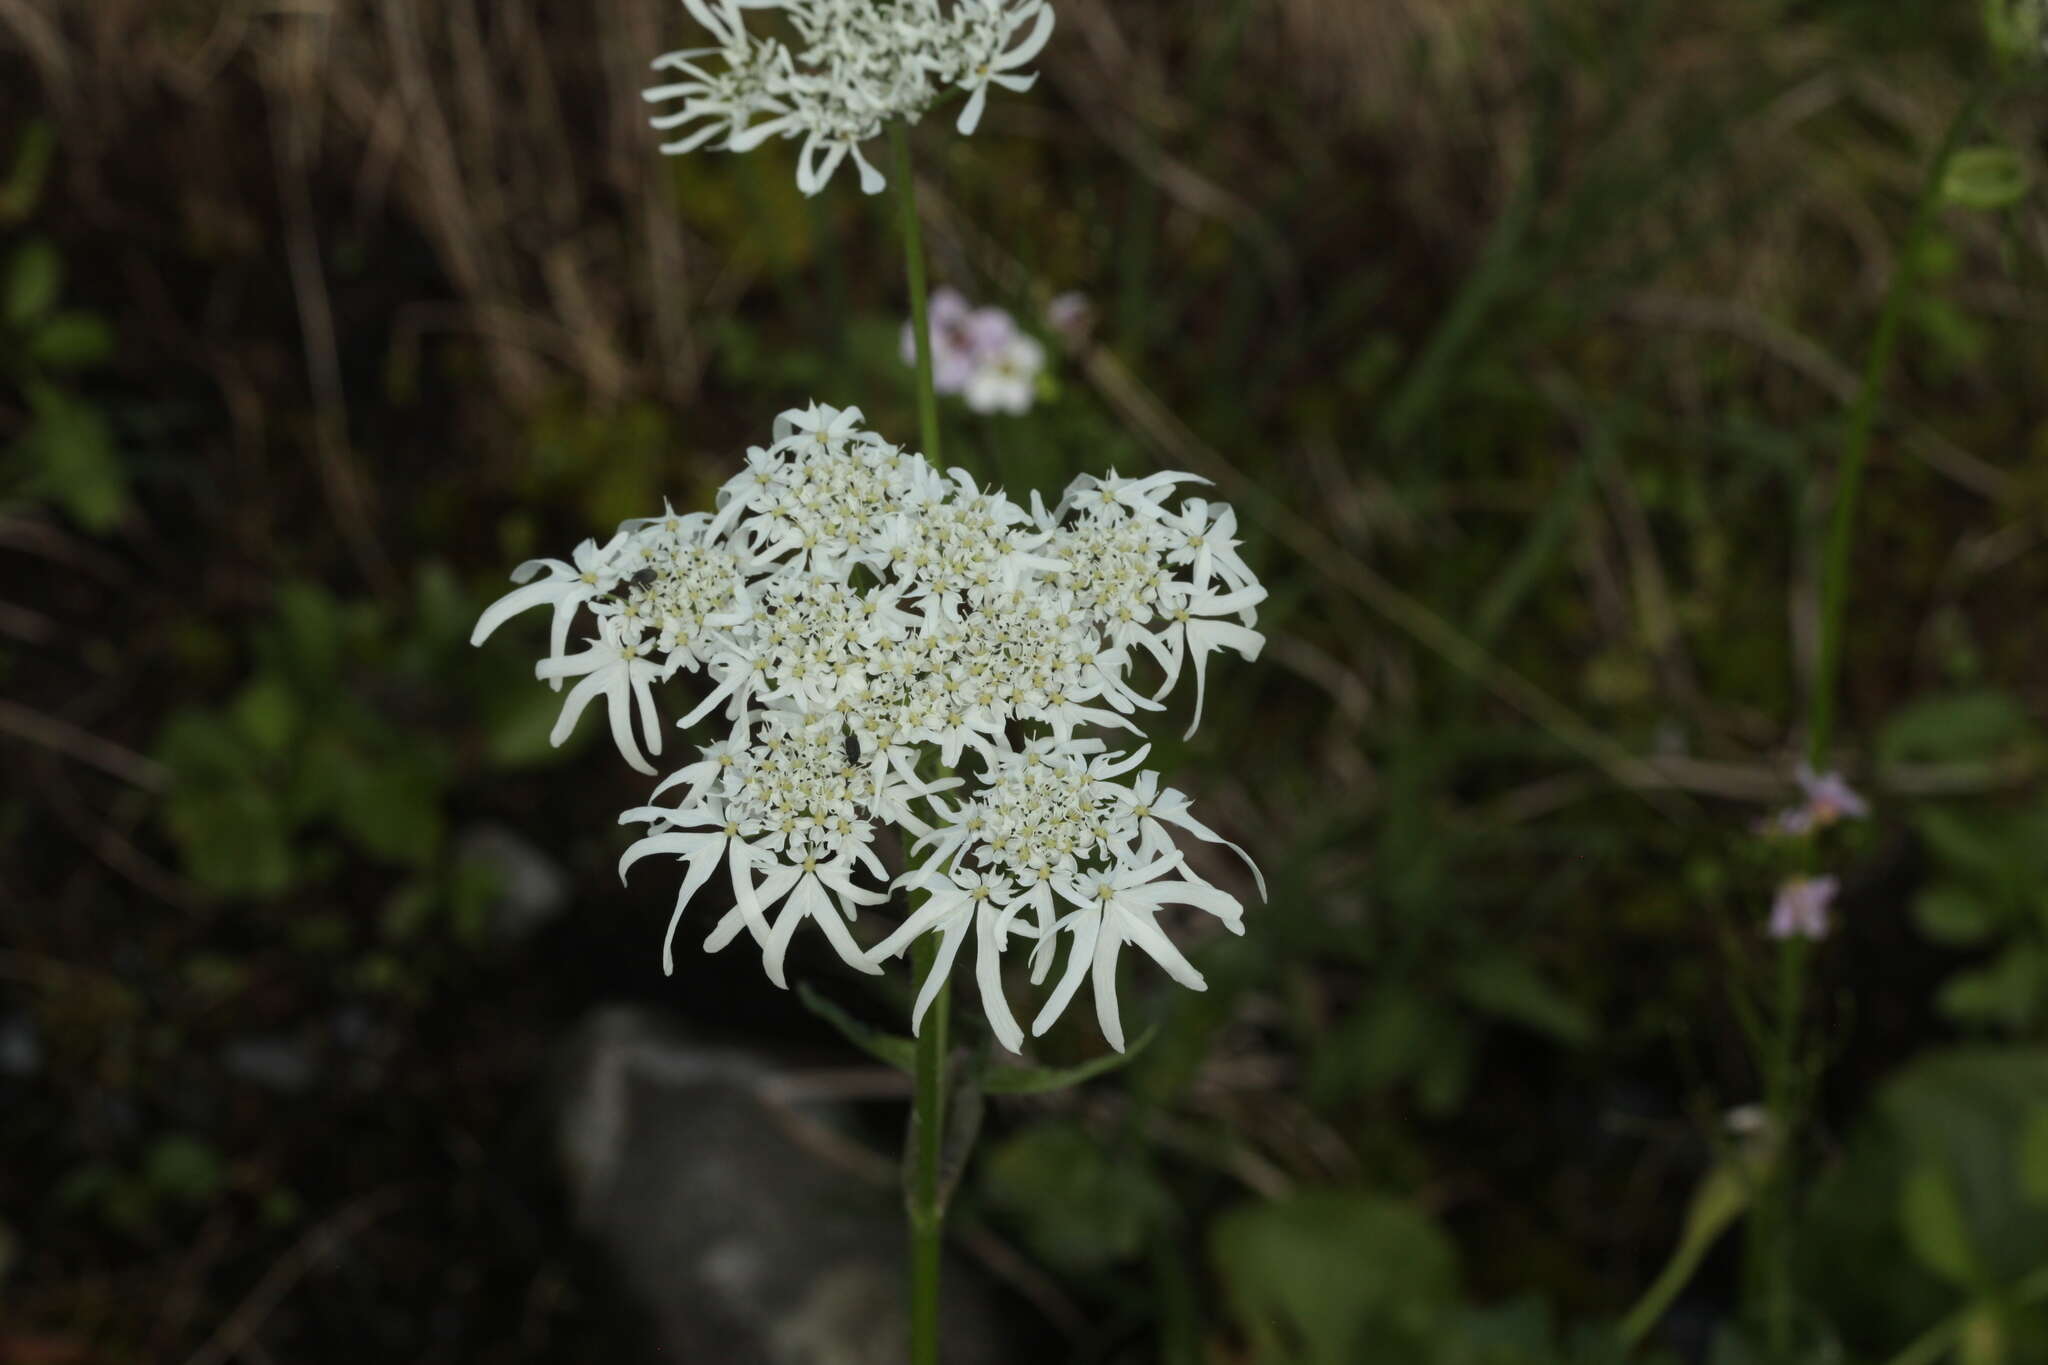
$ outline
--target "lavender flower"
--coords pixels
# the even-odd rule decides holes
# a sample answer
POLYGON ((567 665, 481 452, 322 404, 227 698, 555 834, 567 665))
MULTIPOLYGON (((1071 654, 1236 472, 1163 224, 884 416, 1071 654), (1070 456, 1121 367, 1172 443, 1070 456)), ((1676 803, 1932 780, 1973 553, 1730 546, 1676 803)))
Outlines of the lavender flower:
POLYGON ((1794 837, 1806 836, 1846 819, 1863 819, 1869 815, 1869 806, 1864 797, 1849 785, 1839 772, 1816 773, 1808 764, 1801 763, 1794 774, 1802 794, 1801 804, 1777 813, 1765 826, 1767 832, 1794 837))
POLYGON ((1814 878, 1800 877, 1790 878, 1780 885, 1774 901, 1767 931, 1771 938, 1782 940, 1801 937, 1816 941, 1826 938, 1830 930, 1830 907, 1839 890, 1838 880, 1833 875, 1814 878))

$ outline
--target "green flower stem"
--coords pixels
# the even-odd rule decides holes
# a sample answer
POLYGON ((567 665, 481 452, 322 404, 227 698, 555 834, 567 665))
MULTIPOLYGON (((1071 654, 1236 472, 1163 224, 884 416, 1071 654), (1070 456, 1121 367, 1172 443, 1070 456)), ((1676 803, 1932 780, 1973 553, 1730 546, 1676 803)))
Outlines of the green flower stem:
MULTIPOLYGON (((925 1016, 917 1042, 907 1195, 911 1242, 911 1365, 937 1365, 940 1262, 945 1207, 940 1192, 950 983, 943 985, 925 1016)), ((919 987, 934 966, 936 938, 928 934, 918 940, 914 949, 919 987)))
MULTIPOLYGON (((1859 500, 1881 392, 1890 373, 1922 243, 1938 209, 1949 166, 1991 94, 1989 86, 1981 83, 1959 109, 1929 167, 1898 255, 1849 418, 1821 565, 1822 604, 1816 664, 1809 683, 1807 756, 1814 769, 1824 769, 1833 739, 1851 579, 1851 556, 1859 500)), ((1767 1099, 1783 1154, 1759 1208, 1766 1281, 1766 1339, 1772 1360, 1787 1359, 1793 1335, 1792 1245, 1795 1144, 1806 1089, 1800 1031, 1809 945, 1800 938, 1784 940, 1778 952, 1777 1029, 1766 1072, 1767 1099)))
POLYGON ((1878 402, 1892 363, 1904 310, 1913 286, 1920 246, 1939 206, 1949 166, 1990 95, 1989 86, 1978 85, 1950 125, 1922 185, 1909 229, 1900 249, 1854 403, 1837 482, 1822 567, 1822 609, 1817 662, 1810 682, 1808 758, 1817 769, 1823 767, 1832 738, 1850 582, 1850 559, 1856 513, 1878 402))
POLYGON ((927 280, 908 131, 901 119, 890 123, 890 137, 894 151, 895 189, 899 202, 916 352, 916 387, 923 453, 934 465, 942 469, 941 438, 932 368, 931 341, 928 317, 927 280))
MULTIPOLYGON (((914 1098, 906 1166, 906 1200, 911 1240, 910 1365, 938 1365, 938 1322, 943 1221, 942 1163, 946 1098, 945 1077, 951 984, 942 985, 923 1021, 915 1052, 914 1098)), ((900 119, 890 126, 916 356, 916 393, 924 455, 941 468, 941 438, 933 377, 926 274, 908 131, 900 119)), ((926 934, 913 947, 919 989, 935 966, 936 941, 926 934)))

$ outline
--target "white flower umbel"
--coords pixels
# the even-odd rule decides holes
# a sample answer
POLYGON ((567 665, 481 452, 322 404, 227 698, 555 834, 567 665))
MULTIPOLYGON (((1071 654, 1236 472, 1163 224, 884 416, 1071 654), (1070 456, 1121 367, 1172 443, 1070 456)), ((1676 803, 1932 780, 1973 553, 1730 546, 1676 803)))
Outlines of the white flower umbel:
POLYGON ((966 93, 956 130, 968 136, 979 123, 991 85, 1019 92, 1032 86, 1036 76, 1023 71, 1045 45, 1055 21, 1049 0, 683 0, 686 7, 712 40, 712 45, 664 54, 653 65, 676 78, 644 91, 647 100, 662 107, 651 124, 670 137, 661 150, 676 155, 707 147, 744 153, 771 139, 801 139, 796 183, 806 195, 818 193, 849 156, 858 168, 863 190, 873 195, 885 187, 884 176, 859 150, 894 118, 913 123, 951 90, 966 93), (767 24, 786 36, 759 36, 747 28, 748 11, 767 11, 767 24))
POLYGON ((1257 656, 1256 608, 1265 593, 1239 555, 1231 509, 1175 490, 1197 480, 1184 473, 1076 479, 1051 511, 1035 493, 1026 507, 868 431, 858 409, 818 405, 784 413, 707 510, 632 519, 604 544, 586 540, 570 561, 532 560, 514 573, 515 589, 481 614, 474 641, 531 607, 549 607, 548 651, 535 673, 568 692, 552 738, 561 744, 592 701, 605 698, 614 741, 629 764, 647 774, 663 748, 654 690, 685 674, 699 678, 679 725, 720 716, 725 737, 703 746, 622 820, 648 827, 622 858, 621 873, 649 858, 676 858, 683 873, 661 954, 671 971, 673 935, 688 904, 723 872, 732 902, 704 942, 714 952, 747 934, 777 986, 796 932, 813 923, 845 963, 871 973, 926 934, 938 934, 937 964, 915 1007, 916 1028, 972 929, 983 1008, 998 1040, 1015 1050, 1025 1036, 1004 993, 1003 956, 1014 937, 1032 940, 1029 977, 1043 986, 1064 946, 1067 964, 1031 1026, 1042 1033, 1092 971, 1103 1034, 1123 1046, 1114 975, 1122 944, 1135 943, 1177 980, 1199 990, 1202 977, 1158 925, 1162 908, 1195 907, 1238 932, 1243 907, 1188 868, 1177 838, 1215 843, 1253 862, 1193 815, 1187 798, 1140 768, 1148 749, 1112 754, 1087 730, 1139 731, 1184 666, 1196 671, 1198 716, 1207 657, 1220 650, 1257 656), (853 934, 860 910, 885 903, 891 890, 924 892, 926 901, 870 949, 853 934), (875 846, 886 828, 920 863, 893 881, 875 846), (1153 680, 1131 676, 1138 656, 1157 661, 1153 680), (586 647, 569 652, 579 619, 586 647))

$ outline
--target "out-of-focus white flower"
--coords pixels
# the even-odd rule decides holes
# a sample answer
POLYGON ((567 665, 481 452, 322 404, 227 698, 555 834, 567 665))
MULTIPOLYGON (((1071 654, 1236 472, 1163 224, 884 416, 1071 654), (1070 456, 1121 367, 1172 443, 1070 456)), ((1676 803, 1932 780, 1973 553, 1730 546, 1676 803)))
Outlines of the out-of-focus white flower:
POLYGON ((997 1039, 1016 1049, 1024 1036, 1003 994, 1002 959, 1013 937, 1031 940, 1030 979, 1042 986, 1066 948, 1061 984, 1033 1024, 1045 1028, 1093 970, 1104 1036, 1123 1046, 1113 967, 1124 942, 1136 943, 1184 984, 1201 979, 1157 923, 1162 907, 1195 907, 1238 929, 1240 904, 1187 869, 1177 838, 1227 846, 1264 882, 1248 855, 1194 817, 1187 798, 1140 768, 1148 749, 1113 754, 1087 730, 1136 730, 1187 663, 1196 670, 1198 713, 1207 656, 1222 649, 1255 658, 1264 639, 1253 628, 1264 591, 1237 552, 1234 515, 1222 504, 1175 496, 1187 473, 1077 478, 1050 511, 1035 492, 1025 507, 867 431, 859 409, 816 405, 783 413, 707 510, 631 519, 604 545, 587 541, 570 561, 530 561, 478 622, 478 642, 514 613, 551 607, 550 651, 535 671, 552 684, 574 679, 552 738, 561 743, 592 700, 604 696, 619 752, 643 773, 661 746, 652 688, 680 675, 700 675, 698 699, 679 724, 722 713, 730 729, 658 784, 655 800, 621 817, 649 828, 622 858, 621 873, 649 859, 675 858, 683 873, 661 953, 672 969, 672 939, 687 905, 723 871, 734 898, 703 943, 714 952, 747 935, 778 986, 796 933, 813 923, 844 962, 869 972, 925 934, 939 935, 938 966, 914 1014, 919 1022, 972 929, 984 1008, 997 1039), (871 950, 851 932, 860 909, 881 905, 890 886, 930 897, 871 950), (873 849, 883 827, 896 828, 921 865, 893 881, 873 849), (563 640, 586 611, 596 627, 587 649, 566 654, 563 640), (1157 661, 1160 683, 1132 676, 1138 657, 1157 661), (932 756, 962 777, 922 778, 932 756))
POLYGON ((1780 885, 1775 897, 1767 929, 1769 937, 1782 940, 1801 937, 1816 941, 1826 938, 1830 929, 1830 909, 1839 889, 1838 880, 1832 876, 1790 878, 1780 885))
POLYGON ((853 159, 867 194, 884 189, 885 177, 864 157, 859 145, 879 135, 891 118, 914 123, 950 89, 967 93, 956 127, 965 136, 977 127, 991 85, 1021 92, 1036 80, 1020 70, 1042 50, 1055 22, 1048 0, 759 0, 684 0, 685 6, 713 40, 712 45, 664 54, 653 66, 674 78, 643 93, 662 109, 650 122, 670 137, 661 150, 676 155, 706 147, 743 152, 774 138, 801 140, 796 181, 805 195, 818 193, 845 159, 853 159), (768 11, 782 20, 777 37, 749 32, 746 11, 768 11))
MULTIPOLYGON (((959 394, 975 413, 1023 415, 1032 406, 1047 356, 1042 343, 1020 329, 1011 314, 996 306, 973 307, 956 291, 945 287, 933 293, 928 312, 931 336, 934 391, 943 394, 959 394)), ((900 353, 905 365, 916 364, 914 328, 906 321, 900 335, 900 353)))
POLYGON ((1086 295, 1078 291, 1066 291, 1056 296, 1046 305, 1044 319, 1048 329, 1072 343, 1083 343, 1093 330, 1095 319, 1094 305, 1086 295))
POLYGON ((969 408, 979 413, 1002 413, 1021 415, 1029 410, 1036 395, 1038 377, 1045 364, 1045 349, 1035 338, 1020 332, 985 355, 977 369, 969 377, 961 393, 969 408))
MULTIPOLYGON (((934 390, 944 395, 964 392, 978 371, 1005 348, 1017 334, 1016 323, 1006 311, 993 307, 974 308, 957 290, 943 286, 931 293, 927 313, 931 337, 934 390)), ((899 347, 902 360, 908 366, 916 363, 914 326, 907 320, 901 329, 899 347)))

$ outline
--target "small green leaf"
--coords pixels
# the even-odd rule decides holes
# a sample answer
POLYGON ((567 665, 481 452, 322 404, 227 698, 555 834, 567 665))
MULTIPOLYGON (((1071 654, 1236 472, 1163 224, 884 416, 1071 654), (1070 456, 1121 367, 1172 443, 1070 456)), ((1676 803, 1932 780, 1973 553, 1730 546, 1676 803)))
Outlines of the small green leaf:
POLYGON ((1119 1069, 1133 1060, 1148 1047, 1158 1032, 1157 1021, 1151 1024, 1121 1053, 1112 1051, 1074 1066, 1062 1068, 1027 1066, 1005 1066, 988 1069, 982 1076, 982 1089, 986 1094, 1015 1095, 1038 1094, 1067 1089, 1119 1069))
POLYGON ((1927 1269, 1956 1285, 1969 1286, 1977 1276, 1977 1265, 1961 1205, 1947 1172, 1938 1164, 1923 1162, 1909 1172, 1900 1193, 1899 1220, 1910 1249, 1927 1269))
POLYGON ((89 313, 69 311, 54 314, 36 332, 29 344, 29 355, 37 363, 59 371, 83 368, 103 361, 113 350, 113 331, 101 318, 89 313))
POLYGON ((1935 942, 1948 946, 1965 947, 1982 943, 1997 930, 1999 918, 1996 909, 1967 887, 1954 883, 1940 883, 1925 890, 1915 899, 1912 909, 1915 922, 1924 935, 1935 942))
POLYGON ((2010 207, 2024 197, 2029 187, 2030 179, 2026 166, 2015 152, 2005 147, 1984 146, 1961 150, 1952 158, 1943 182, 1942 193, 1945 202, 1954 206, 1983 211, 1995 211, 2010 207))
POLYGON ((44 315, 55 302, 61 287, 62 265, 56 248, 46 240, 37 239, 28 242, 16 249, 8 264, 2 310, 7 324, 12 327, 23 327, 44 315))
POLYGON ((211 1199, 225 1180, 225 1170, 219 1157, 211 1147, 192 1138, 180 1135, 163 1138, 153 1146, 147 1156, 144 1173, 148 1184, 156 1193, 194 1204, 205 1203, 211 1199))
POLYGON ((29 124, 21 137, 13 164, 0 188, 0 223, 19 223, 33 213, 40 199, 54 151, 55 139, 49 124, 39 119, 29 124))
POLYGON ((2037 1102, 2030 1106, 2021 1131, 2019 1146, 2019 1184, 2023 1197, 2030 1203, 2048 1206, 2048 1102, 2037 1102))
POLYGON ((2042 52, 2043 35, 2042 31, 2043 13, 2038 0, 1984 0, 1984 17, 1987 37, 1994 52, 2001 62, 2011 64, 2037 62, 2042 52))
POLYGON ((300 716, 298 700, 284 682, 274 674, 263 674, 252 680, 233 701, 231 708, 239 731, 262 753, 274 757, 282 754, 298 732, 300 716))
POLYGON ((57 504, 88 531, 101 534, 113 528, 127 510, 127 482, 109 425, 99 411, 44 382, 24 387, 36 420, 18 446, 36 468, 30 491, 57 504))
POLYGON ((915 1073, 917 1042, 912 1038, 889 1034, 860 1022, 804 983, 798 983, 797 992, 800 1000, 806 1008, 829 1024, 853 1045, 880 1061, 904 1071, 915 1073))

